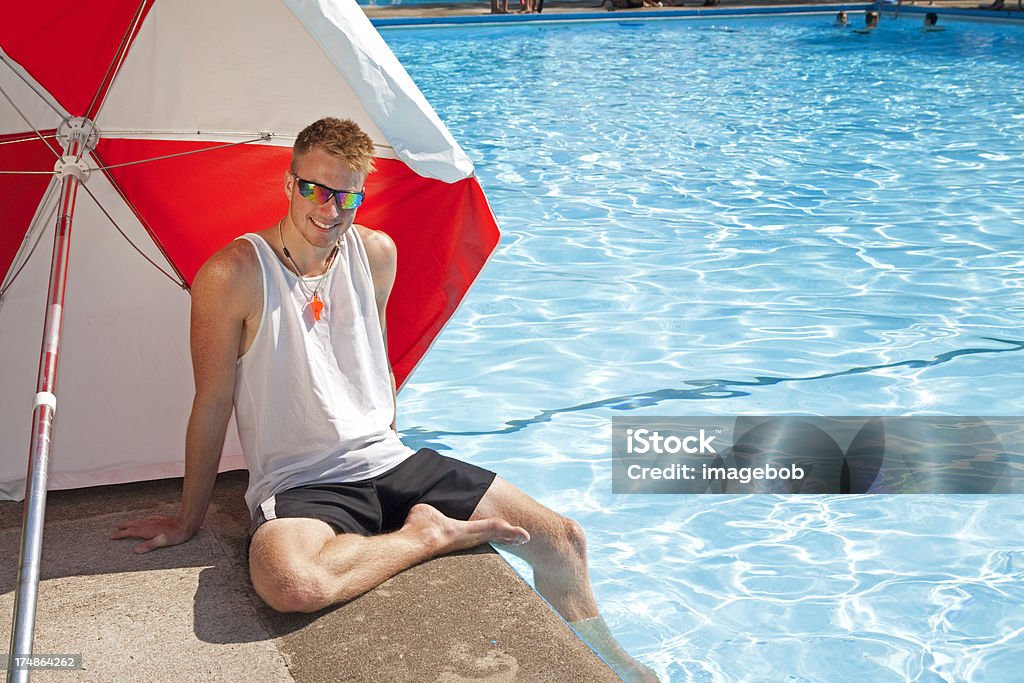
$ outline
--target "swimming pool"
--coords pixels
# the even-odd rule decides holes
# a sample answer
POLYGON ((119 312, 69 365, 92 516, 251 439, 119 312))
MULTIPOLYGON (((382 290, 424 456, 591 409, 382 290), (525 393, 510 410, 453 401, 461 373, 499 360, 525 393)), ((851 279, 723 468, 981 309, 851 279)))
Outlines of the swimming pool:
POLYGON ((504 230, 502 243, 470 295, 400 396, 400 426, 411 445, 433 445, 498 471, 550 506, 577 518, 588 532, 595 589, 609 624, 625 646, 668 680, 874 681, 937 680, 1010 681, 1024 662, 1024 555, 1019 538, 1024 519, 1017 496, 615 496, 611 494, 611 416, 771 414, 886 415, 908 414, 1019 415, 1024 378, 1024 80, 1024 27, 942 21, 947 31, 924 35, 920 15, 906 15, 865 36, 830 27, 831 16, 653 21, 381 31, 473 161, 504 230))

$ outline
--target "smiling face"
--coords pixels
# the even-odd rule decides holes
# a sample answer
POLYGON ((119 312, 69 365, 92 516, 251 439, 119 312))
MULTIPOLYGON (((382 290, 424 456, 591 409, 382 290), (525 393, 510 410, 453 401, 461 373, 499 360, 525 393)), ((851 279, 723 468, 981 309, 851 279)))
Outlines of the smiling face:
POLYGON ((285 174, 285 190, 290 202, 289 209, 290 227, 309 245, 317 250, 330 250, 340 237, 353 225, 356 209, 339 210, 336 196, 322 204, 304 197, 299 193, 295 176, 334 189, 357 192, 363 190, 367 174, 351 168, 342 160, 319 147, 313 147, 304 153, 294 155, 291 170, 285 174))

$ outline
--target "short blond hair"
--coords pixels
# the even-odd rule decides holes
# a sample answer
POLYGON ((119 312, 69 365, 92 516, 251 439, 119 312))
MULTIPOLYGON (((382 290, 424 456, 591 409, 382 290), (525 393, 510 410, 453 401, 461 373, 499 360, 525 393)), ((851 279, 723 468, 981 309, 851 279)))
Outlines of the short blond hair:
POLYGON ((342 120, 332 117, 324 117, 306 127, 299 133, 293 146, 293 160, 315 148, 320 148, 342 161, 354 171, 369 174, 374 170, 374 145, 372 139, 353 121, 349 119, 342 120))

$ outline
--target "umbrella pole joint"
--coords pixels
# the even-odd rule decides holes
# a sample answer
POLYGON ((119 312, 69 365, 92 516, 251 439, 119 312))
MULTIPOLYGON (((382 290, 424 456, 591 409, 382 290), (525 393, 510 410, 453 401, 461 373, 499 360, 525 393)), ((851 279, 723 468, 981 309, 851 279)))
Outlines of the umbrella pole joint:
POLYGON ((83 117, 74 117, 64 121, 57 132, 57 139, 62 146, 64 153, 55 163, 54 172, 59 179, 65 180, 70 176, 83 183, 87 182, 90 174, 90 170, 82 159, 85 155, 92 152, 98 143, 100 133, 94 122, 90 119, 83 117))
POLYGON ((83 161, 71 155, 66 155, 57 160, 54 167, 54 171, 57 177, 63 180, 69 176, 73 176, 79 181, 84 183, 88 180, 90 173, 90 169, 86 167, 83 161))
POLYGON ((66 153, 76 152, 79 157, 86 153, 94 150, 98 142, 100 134, 95 122, 85 117, 73 117, 63 121, 57 131, 57 139, 66 153))

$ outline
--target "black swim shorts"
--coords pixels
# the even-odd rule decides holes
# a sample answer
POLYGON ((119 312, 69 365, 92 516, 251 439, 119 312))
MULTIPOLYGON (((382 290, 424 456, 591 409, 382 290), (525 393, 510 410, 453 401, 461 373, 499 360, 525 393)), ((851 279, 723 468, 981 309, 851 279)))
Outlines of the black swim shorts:
POLYGON ((250 539, 260 525, 271 519, 284 518, 314 518, 328 523, 340 533, 356 533, 366 536, 395 531, 401 527, 410 509, 419 502, 431 505, 447 516, 461 520, 468 520, 495 477, 495 473, 480 467, 441 455, 424 447, 392 469, 376 477, 356 482, 312 484, 280 492, 258 506, 250 531, 250 539))

